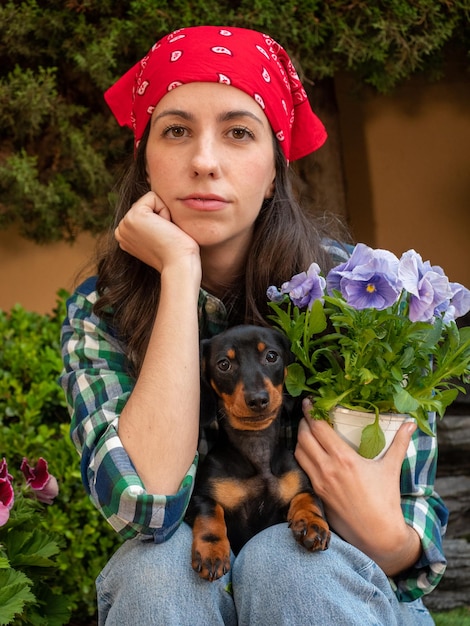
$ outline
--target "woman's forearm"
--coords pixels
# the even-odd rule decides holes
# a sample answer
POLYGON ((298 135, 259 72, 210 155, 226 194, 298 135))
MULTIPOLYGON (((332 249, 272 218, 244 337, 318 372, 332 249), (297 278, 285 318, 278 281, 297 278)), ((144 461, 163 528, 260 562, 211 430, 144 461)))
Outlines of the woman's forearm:
POLYGON ((420 537, 416 531, 411 527, 405 524, 403 536, 403 540, 398 542, 390 551, 379 553, 375 550, 376 554, 372 555, 375 561, 383 570, 388 576, 393 577, 415 565, 421 555, 422 549, 420 537))
POLYGON ((336 531, 340 533, 343 538, 369 556, 378 564, 387 575, 393 577, 413 566, 419 559, 422 549, 420 537, 416 531, 404 521, 403 517, 399 513, 395 522, 390 515, 391 524, 388 528, 384 523, 377 525, 373 523, 366 523, 358 530, 339 520, 332 514, 329 519, 336 531))
POLYGON ((161 292, 158 310, 143 365, 134 389, 119 419, 119 436, 148 492, 170 495, 176 492, 196 453, 199 427, 199 339, 197 305, 200 280, 200 264, 197 259, 186 259, 184 265, 174 265, 161 273, 161 292))

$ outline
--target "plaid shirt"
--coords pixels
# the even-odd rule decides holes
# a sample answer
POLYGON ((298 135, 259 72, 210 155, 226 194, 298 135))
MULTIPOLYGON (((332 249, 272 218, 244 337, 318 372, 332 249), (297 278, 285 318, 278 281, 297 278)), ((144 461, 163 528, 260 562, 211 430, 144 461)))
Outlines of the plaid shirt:
MULTIPOLYGON (((95 278, 90 278, 81 285, 68 301, 68 315, 62 330, 62 347, 64 367, 60 380, 65 393, 71 417, 71 438, 81 457, 82 478, 87 492, 95 505, 116 531, 125 539, 134 538, 163 542, 173 534, 183 520, 191 494, 199 457, 207 452, 213 432, 205 432, 201 436, 198 453, 175 495, 148 494, 118 436, 117 428, 119 416, 134 387, 134 379, 129 375, 125 347, 118 340, 112 327, 93 313, 92 308, 98 297, 95 278)), ((430 592, 438 583, 444 572, 446 563, 442 549, 442 539, 447 521, 447 510, 433 488, 437 457, 437 441, 418 430, 414 434, 402 469, 401 480, 402 508, 406 522, 415 529, 421 538, 423 555, 416 564, 402 576, 390 581, 400 601, 410 601, 430 592)), ((201 337, 210 337, 227 328, 226 313, 222 302, 201 289, 198 308, 201 337)), ((285 428, 285 442, 294 445, 299 414, 285 428)), ((431 416, 431 427, 435 428, 435 417, 431 416)))

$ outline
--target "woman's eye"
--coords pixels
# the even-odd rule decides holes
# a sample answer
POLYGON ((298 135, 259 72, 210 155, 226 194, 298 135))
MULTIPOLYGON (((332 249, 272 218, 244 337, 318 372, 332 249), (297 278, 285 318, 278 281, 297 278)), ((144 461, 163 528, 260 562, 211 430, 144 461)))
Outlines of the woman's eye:
POLYGON ((227 359, 221 359, 217 364, 218 369, 224 372, 226 372, 231 368, 231 364, 229 360, 227 359))
POLYGON ((269 363, 276 363, 279 357, 278 353, 272 350, 266 353, 266 361, 269 363))
POLYGON ((186 133, 186 129, 184 127, 178 126, 171 126, 167 128, 166 128, 164 132, 164 135, 176 138, 180 138, 184 137, 186 133))
POLYGON ((252 138, 254 137, 253 133, 248 129, 243 127, 238 127, 240 128, 235 128, 231 130, 231 133, 234 139, 241 140, 241 139, 252 138))

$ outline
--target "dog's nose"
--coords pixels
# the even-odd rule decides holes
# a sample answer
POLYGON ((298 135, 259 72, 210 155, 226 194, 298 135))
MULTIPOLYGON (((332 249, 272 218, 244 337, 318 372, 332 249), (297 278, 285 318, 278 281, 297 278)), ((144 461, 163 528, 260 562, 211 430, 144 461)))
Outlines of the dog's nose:
POLYGON ((245 397, 247 406, 253 411, 259 412, 263 411, 268 407, 270 399, 267 391, 258 391, 246 395, 245 397))

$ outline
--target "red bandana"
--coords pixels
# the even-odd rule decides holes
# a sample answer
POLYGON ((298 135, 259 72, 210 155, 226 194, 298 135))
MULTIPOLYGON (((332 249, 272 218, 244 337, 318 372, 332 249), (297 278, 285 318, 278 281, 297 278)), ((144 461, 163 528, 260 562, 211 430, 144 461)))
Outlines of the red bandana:
POLYGON ((193 82, 215 82, 234 86, 250 95, 264 111, 288 161, 294 161, 319 148, 324 142, 327 136, 324 126, 311 109, 306 93, 295 69, 285 50, 271 37, 252 30, 232 27, 199 26, 178 30, 164 37, 154 45, 147 55, 118 80, 105 94, 105 99, 120 125, 130 127, 134 133, 136 147, 140 140, 156 105, 168 91, 183 84, 193 82))

